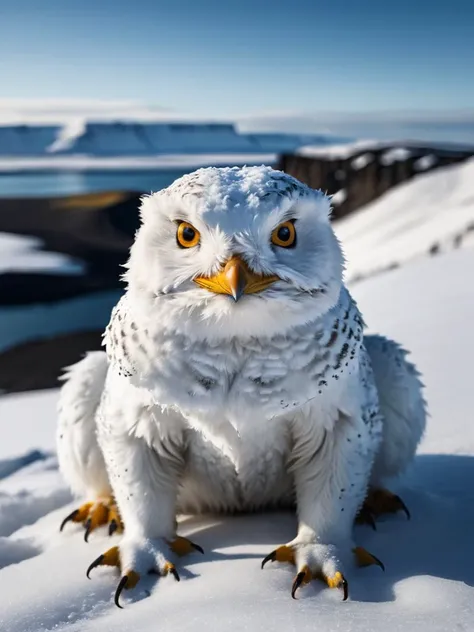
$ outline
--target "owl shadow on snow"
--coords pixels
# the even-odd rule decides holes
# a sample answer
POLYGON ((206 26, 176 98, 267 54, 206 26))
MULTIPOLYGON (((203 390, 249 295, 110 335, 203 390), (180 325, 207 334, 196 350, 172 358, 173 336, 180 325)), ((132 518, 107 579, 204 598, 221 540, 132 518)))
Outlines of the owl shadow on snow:
MULTIPOLYGON (((386 569, 385 574, 377 567, 349 570, 350 597, 353 601, 382 602, 395 600, 394 584, 404 579, 423 575, 460 581, 474 587, 474 549, 472 545, 472 534, 474 530, 474 507, 472 486, 474 481, 474 457, 453 455, 422 455, 417 457, 411 470, 400 483, 390 487, 404 499, 411 512, 410 521, 401 513, 378 519, 376 532, 367 526, 355 526, 354 538, 357 545, 362 546, 382 560, 386 569)), ((278 545, 293 539, 296 533, 296 519, 293 511, 279 511, 222 516, 187 517, 181 521, 179 529, 204 548, 206 560, 254 558, 257 566, 263 557, 278 545), (220 550, 241 545, 261 546, 261 552, 247 553, 220 550)), ((201 559, 192 554, 186 561, 182 570, 183 576, 195 576, 190 567, 201 559)), ((299 598, 311 597, 311 590, 303 591, 299 598)), ((295 571, 288 567, 290 581, 295 571)), ((268 573, 277 566, 268 565, 268 573)))

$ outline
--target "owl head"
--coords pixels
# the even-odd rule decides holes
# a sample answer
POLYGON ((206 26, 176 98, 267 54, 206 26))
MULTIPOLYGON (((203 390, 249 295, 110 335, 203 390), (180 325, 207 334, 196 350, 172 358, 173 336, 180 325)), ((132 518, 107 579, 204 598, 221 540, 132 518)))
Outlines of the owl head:
POLYGON ((177 180, 166 189, 143 198, 140 211, 142 223, 132 247, 126 275, 129 295, 146 310, 149 319, 159 319, 163 326, 204 338, 273 336, 321 317, 337 302, 342 286, 343 259, 340 247, 329 221, 330 201, 322 192, 313 190, 287 174, 265 166, 256 167, 208 168, 198 170, 177 180))

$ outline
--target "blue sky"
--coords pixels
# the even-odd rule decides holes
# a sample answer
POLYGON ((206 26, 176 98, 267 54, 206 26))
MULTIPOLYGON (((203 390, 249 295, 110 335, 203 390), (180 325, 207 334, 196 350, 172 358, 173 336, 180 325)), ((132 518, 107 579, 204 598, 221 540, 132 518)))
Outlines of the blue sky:
POLYGON ((303 2, 299 0, 188 0, 135 0, 131 2, 103 0, 0 0, 0 97, 51 98, 132 99, 190 113, 231 117, 263 112, 377 112, 389 110, 453 110, 474 108, 474 2, 457 0, 332 0, 303 2))

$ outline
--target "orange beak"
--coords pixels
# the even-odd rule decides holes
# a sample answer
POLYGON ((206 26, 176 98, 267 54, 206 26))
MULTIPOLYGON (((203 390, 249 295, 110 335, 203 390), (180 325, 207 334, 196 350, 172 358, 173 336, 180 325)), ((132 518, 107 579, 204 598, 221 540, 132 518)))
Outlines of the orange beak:
POLYGON ((260 292, 274 282, 279 280, 279 276, 271 275, 267 276, 254 273, 240 257, 235 256, 228 260, 222 270, 212 277, 198 277, 194 279, 195 283, 201 287, 217 294, 227 294, 232 296, 236 302, 239 300, 243 294, 248 294, 260 292))

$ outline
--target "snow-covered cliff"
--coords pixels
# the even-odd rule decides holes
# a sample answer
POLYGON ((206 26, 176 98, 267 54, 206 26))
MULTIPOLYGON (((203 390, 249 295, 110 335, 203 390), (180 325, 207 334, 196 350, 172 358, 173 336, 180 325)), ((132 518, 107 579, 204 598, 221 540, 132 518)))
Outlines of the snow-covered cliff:
POLYGON ((102 157, 109 156, 142 156, 180 154, 249 154, 276 153, 294 150, 309 143, 316 144, 326 144, 335 140, 329 137, 292 134, 240 133, 232 123, 211 122, 115 120, 97 121, 80 119, 69 121, 62 124, 6 124, 0 125, 0 157, 32 157, 58 155, 82 155, 102 157))

